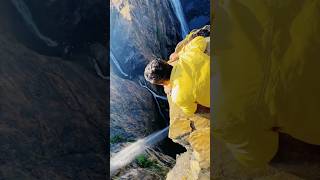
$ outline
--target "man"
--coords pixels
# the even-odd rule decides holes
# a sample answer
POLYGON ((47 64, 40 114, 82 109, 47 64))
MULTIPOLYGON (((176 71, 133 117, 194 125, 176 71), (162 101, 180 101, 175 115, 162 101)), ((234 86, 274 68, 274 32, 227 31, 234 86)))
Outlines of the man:
POLYGON ((145 69, 145 73, 144 73, 146 80, 154 84, 166 86, 164 87, 171 89, 171 93, 170 93, 173 103, 177 104, 185 114, 190 115, 197 113, 210 113, 210 57, 205 53, 207 46, 207 42, 204 36, 197 36, 181 48, 181 50, 176 54, 179 60, 175 62, 174 66, 166 62, 167 61, 157 59, 150 62, 145 69))

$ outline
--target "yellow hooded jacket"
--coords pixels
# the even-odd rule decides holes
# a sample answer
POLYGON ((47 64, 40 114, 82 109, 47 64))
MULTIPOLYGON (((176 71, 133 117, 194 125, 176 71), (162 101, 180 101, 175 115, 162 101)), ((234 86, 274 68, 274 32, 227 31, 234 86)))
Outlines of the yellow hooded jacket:
POLYGON ((210 57, 204 53, 207 43, 204 37, 198 36, 188 43, 179 53, 179 59, 178 63, 174 66, 171 74, 170 81, 172 88, 172 92, 171 97, 173 102, 179 106, 183 111, 186 115, 191 115, 195 112, 197 108, 197 103, 203 106, 210 107, 210 57))

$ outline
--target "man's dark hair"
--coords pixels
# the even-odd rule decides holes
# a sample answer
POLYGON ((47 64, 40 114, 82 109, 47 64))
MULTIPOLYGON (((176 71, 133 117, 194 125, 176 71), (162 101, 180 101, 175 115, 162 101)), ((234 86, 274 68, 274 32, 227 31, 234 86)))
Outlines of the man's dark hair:
POLYGON ((173 67, 165 61, 160 59, 154 59, 147 65, 144 72, 144 76, 146 80, 154 84, 161 84, 165 81, 170 80, 170 78, 171 72, 173 67))

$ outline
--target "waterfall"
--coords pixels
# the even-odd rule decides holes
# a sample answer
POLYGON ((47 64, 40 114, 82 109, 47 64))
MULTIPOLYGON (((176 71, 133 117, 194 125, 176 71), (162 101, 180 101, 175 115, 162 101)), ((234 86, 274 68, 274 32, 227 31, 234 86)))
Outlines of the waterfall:
POLYGON ((36 36, 47 44, 48 46, 53 47, 54 47, 58 45, 58 43, 43 35, 41 33, 36 25, 33 20, 32 15, 29 9, 23 0, 11 0, 11 1, 15 7, 21 15, 23 18, 25 22, 36 36))
POLYGON ((185 19, 184 13, 182 7, 180 0, 169 0, 169 1, 174 9, 174 11, 179 21, 181 28, 182 38, 186 38, 185 37, 189 32, 189 28, 185 19))
POLYGON ((112 51, 110 49, 110 57, 113 62, 118 70, 123 76, 128 77, 129 75, 128 74, 124 72, 119 63, 115 57, 112 51))
POLYGON ((114 155, 110 160, 110 172, 111 174, 118 169, 125 166, 126 165, 133 161, 135 157, 141 154, 149 147, 150 147, 155 144, 167 137, 169 127, 164 128, 164 129, 154 133, 142 139, 141 139, 130 145, 114 155))
POLYGON ((152 95, 155 101, 158 108, 158 110, 160 114, 164 121, 165 120, 168 126, 168 124, 167 119, 163 113, 161 109, 160 105, 158 101, 158 98, 163 100, 168 101, 167 97, 165 96, 161 96, 157 94, 146 85, 144 81, 144 85, 140 79, 139 82, 140 86, 148 90, 152 95))

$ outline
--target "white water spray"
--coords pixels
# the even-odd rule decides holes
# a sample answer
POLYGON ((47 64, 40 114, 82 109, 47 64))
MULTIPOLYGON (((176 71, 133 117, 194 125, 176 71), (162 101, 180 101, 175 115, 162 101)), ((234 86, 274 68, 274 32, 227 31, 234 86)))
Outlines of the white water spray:
POLYGON ((183 10, 181 4, 180 0, 169 0, 174 9, 174 11, 180 23, 181 28, 182 38, 186 38, 185 37, 189 32, 189 28, 186 22, 183 10))
POLYGON ((166 129, 161 130, 150 135, 142 139, 141 139, 125 148, 113 156, 110 161, 110 172, 111 174, 115 172, 119 168, 123 167, 133 161, 135 157, 141 154, 148 148, 162 140, 166 137, 168 133, 169 127, 164 128, 166 129))
POLYGON ((43 35, 41 33, 36 25, 33 20, 32 15, 29 9, 23 0, 11 0, 11 1, 15 7, 21 15, 26 23, 31 29, 35 35, 47 44, 48 46, 53 47, 57 46, 58 44, 58 43, 43 35))
POLYGON ((114 63, 116 67, 123 76, 128 77, 129 75, 128 74, 124 72, 119 63, 115 57, 112 51, 110 51, 110 57, 113 62, 114 63))

